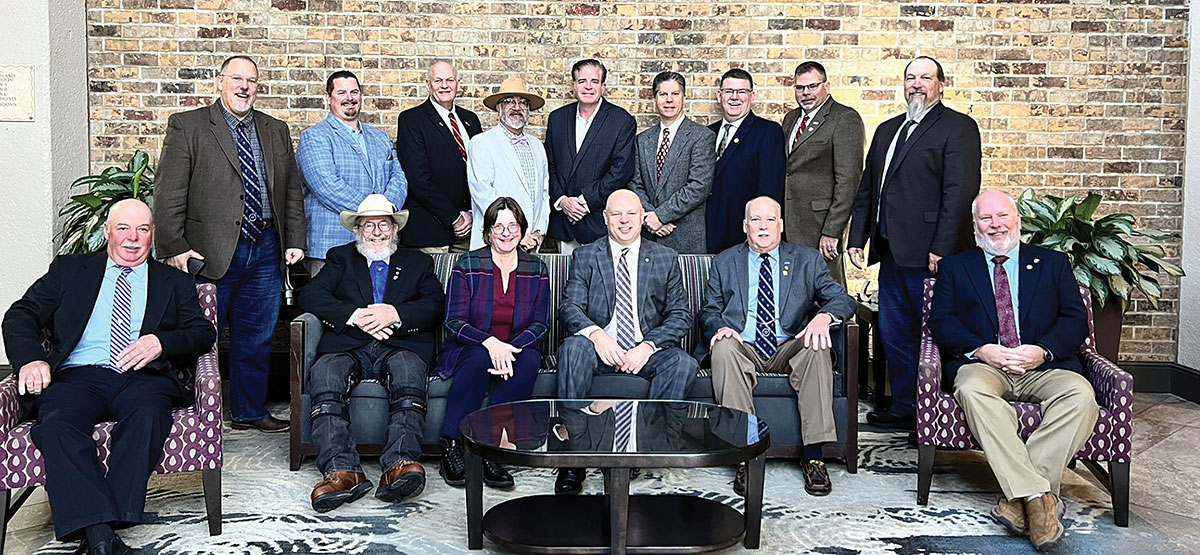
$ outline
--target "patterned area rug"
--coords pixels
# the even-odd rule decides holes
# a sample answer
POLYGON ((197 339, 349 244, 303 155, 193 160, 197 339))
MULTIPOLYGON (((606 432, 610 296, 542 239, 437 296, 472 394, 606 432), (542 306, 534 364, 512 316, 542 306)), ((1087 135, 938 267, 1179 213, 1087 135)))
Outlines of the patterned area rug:
MULTIPOLYGON (((464 490, 446 486, 437 473, 437 459, 425 460, 429 477, 425 492, 412 503, 388 505, 370 495, 327 514, 314 513, 309 503, 310 488, 321 478, 310 460, 297 472, 287 471, 287 436, 236 432, 226 429, 226 466, 223 474, 224 534, 208 537, 199 476, 154 476, 147 504, 149 523, 119 532, 129 544, 157 554, 402 554, 467 553, 464 490)), ((795 461, 768 461, 760 553, 1031 553, 1027 538, 1010 536, 987 515, 999 490, 980 453, 939 453, 928 507, 915 504, 916 450, 908 446, 903 435, 867 429, 860 431, 861 450, 858 474, 848 474, 842 464, 830 463, 834 492, 825 498, 812 498, 804 492, 802 475, 795 461)), ((1114 526, 1109 498, 1089 477, 1069 471, 1064 483, 1067 534, 1057 553, 1187 553, 1134 514, 1127 529, 1114 526)), ((742 510, 742 501, 731 492, 732 468, 645 471, 632 482, 633 493, 680 493, 713 499, 742 510)), ((550 492, 555 475, 549 469, 512 468, 517 486, 509 492, 484 488, 485 509, 510 498, 550 492)), ((76 546, 50 541, 37 554, 71 553, 76 546)), ((585 493, 599 492, 603 481, 595 470, 585 482, 585 493)), ((378 462, 370 459, 365 466, 373 482, 378 483, 378 462)), ((504 551, 485 539, 486 552, 504 551)), ((740 545, 721 553, 742 552, 740 545)))

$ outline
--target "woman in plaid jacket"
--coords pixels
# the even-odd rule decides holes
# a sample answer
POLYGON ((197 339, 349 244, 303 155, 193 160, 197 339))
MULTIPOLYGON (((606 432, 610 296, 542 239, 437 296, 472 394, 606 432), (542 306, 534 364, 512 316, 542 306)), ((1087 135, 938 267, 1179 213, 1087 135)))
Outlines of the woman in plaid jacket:
MULTIPOLYGON (((535 380, 542 361, 542 342, 548 334, 550 294, 548 268, 541 259, 520 249, 519 245, 528 229, 527 219, 516 200, 510 197, 500 197, 490 204, 483 216, 484 247, 465 254, 457 262, 449 280, 446 299, 445 343, 436 373, 443 378, 455 377, 449 392, 442 430, 440 474, 449 486, 465 486, 465 463, 458 426, 464 417, 481 406, 490 389, 489 405, 527 399, 531 396, 535 380)), ((484 460, 484 483, 493 487, 513 487, 513 477, 498 463, 484 460)))

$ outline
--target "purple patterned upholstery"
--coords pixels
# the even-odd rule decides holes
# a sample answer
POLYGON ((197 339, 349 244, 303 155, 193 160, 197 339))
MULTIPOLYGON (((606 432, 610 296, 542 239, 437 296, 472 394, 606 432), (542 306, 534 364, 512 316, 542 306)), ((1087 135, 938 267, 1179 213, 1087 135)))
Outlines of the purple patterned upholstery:
MULTIPOLYGON (((195 371, 189 371, 187 377, 195 394, 195 405, 173 411, 173 426, 164 446, 164 452, 154 472, 159 474, 220 469, 223 463, 221 405, 221 380, 218 368, 217 348, 215 344, 210 351, 198 359, 195 371)), ((0 380, 0 437, 4 438, 0 450, 0 491, 45 485, 45 473, 41 452, 34 447, 30 437, 31 421, 20 422, 16 374, 0 380)), ((110 435, 113 422, 98 424, 93 432, 101 465, 107 471, 110 435)), ((216 323, 216 287, 211 284, 199 284, 197 288, 201 307, 206 318, 216 323)))

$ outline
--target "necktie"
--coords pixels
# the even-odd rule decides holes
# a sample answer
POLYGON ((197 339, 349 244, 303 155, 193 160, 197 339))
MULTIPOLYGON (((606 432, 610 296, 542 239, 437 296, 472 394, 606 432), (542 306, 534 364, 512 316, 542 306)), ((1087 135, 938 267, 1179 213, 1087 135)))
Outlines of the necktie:
POLYGON ((522 135, 509 136, 511 146, 512 145, 523 144, 528 145, 528 139, 524 134, 520 134, 522 135))
POLYGON ((907 119, 902 126, 897 137, 895 146, 893 150, 892 156, 885 173, 879 200, 879 217, 880 233, 884 238, 888 237, 886 219, 886 191, 891 182, 888 178, 898 162, 900 152, 908 137, 908 133, 910 129, 916 122, 907 119))
POLYGON ((794 138, 792 144, 792 150, 795 150, 799 143, 802 136, 805 132, 807 128, 810 119, 810 115, 806 114, 801 120, 800 125, 794 138))
POLYGON ((614 406, 615 426, 614 451, 619 452, 624 452, 628 450, 629 445, 632 434, 632 422, 634 411, 634 402, 630 401, 621 401, 614 406))
POLYGON ((1016 320, 1013 308, 1011 292, 1006 270, 1003 265, 1009 258, 1003 255, 998 255, 993 258, 994 265, 994 277, 996 308, 999 326, 999 337, 1001 345, 1011 348, 1020 347, 1020 342, 1016 324, 1016 320))
POLYGON ((733 124, 726 122, 723 127, 721 136, 716 154, 718 159, 720 159, 727 146, 730 132, 733 124))
POLYGON ((618 263, 617 273, 616 302, 615 312, 616 320, 617 343, 622 349, 629 350, 635 346, 635 342, 633 314, 633 296, 628 260, 629 248, 623 248, 618 263))
POLYGON ((369 270, 372 285, 373 301, 376 305, 382 302, 386 286, 386 278, 389 266, 388 262, 380 260, 370 262, 369 270))
POLYGON ((662 169, 670 146, 670 130, 664 127, 662 140, 656 158, 656 177, 661 178, 662 169))
POLYGON ((465 148, 465 144, 462 138, 454 112, 451 110, 448 114, 448 118, 451 125, 450 126, 453 136, 457 144, 458 149, 463 160, 466 161, 467 155, 465 148))
POLYGON ((756 325, 756 330, 754 346, 756 352, 763 361, 767 361, 775 354, 777 349, 775 333, 775 306, 773 280, 770 259, 764 252, 761 257, 757 298, 756 325))
POLYGON ((128 280, 128 275, 132 272, 132 268, 122 267, 115 286, 110 333, 110 365, 118 374, 125 371, 117 365, 120 355, 131 343, 130 323, 132 299, 131 294, 131 287, 128 280))
POLYGON ((263 232, 262 215, 262 203, 259 177, 257 173, 253 155, 253 151, 248 136, 247 123, 243 121, 237 124, 236 129, 238 156, 245 189, 245 202, 241 233, 252 242, 256 242, 263 232))

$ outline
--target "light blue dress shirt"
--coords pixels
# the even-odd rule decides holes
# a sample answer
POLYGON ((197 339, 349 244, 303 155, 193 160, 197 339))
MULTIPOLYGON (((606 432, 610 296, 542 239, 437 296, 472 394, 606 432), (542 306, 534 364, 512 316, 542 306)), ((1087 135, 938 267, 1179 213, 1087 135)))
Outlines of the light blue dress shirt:
MULTIPOLYGON (((1005 255, 1009 257, 1002 266, 1006 272, 1018 337, 1020 337, 1019 304, 1019 272, 1020 268, 1019 263, 1019 241, 1015 247, 1005 255)), ((995 265, 992 260, 995 255, 984 253, 992 283, 993 295, 996 291, 995 274, 995 265)), ((997 337, 997 343, 999 343, 999 337, 997 337)))
MULTIPOLYGON (((761 263, 761 254, 751 249, 747 249, 748 274, 747 311, 746 323, 740 334, 743 340, 752 345, 756 337, 759 279, 761 263)), ((778 246, 766 254, 770 260, 773 288, 772 292, 776 311, 773 331, 776 338, 776 345, 780 345, 791 337, 783 333, 779 324, 780 310, 781 306, 779 300, 780 272, 780 262, 779 250, 778 246)))
MULTIPOLYGON (((61 367, 69 367, 90 365, 103 366, 110 366, 110 352, 112 317, 116 282, 123 268, 110 258, 107 263, 102 283, 92 312, 80 340, 65 361, 61 367)), ((130 323, 129 327, 131 344, 139 338, 146 307, 147 275, 148 264, 143 263, 133 267, 127 279, 130 285, 131 301, 130 323)))

